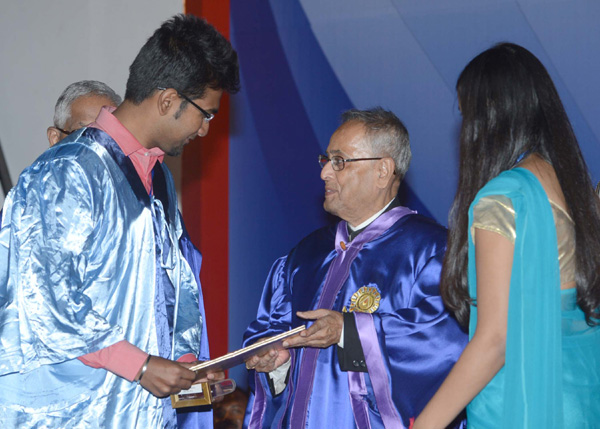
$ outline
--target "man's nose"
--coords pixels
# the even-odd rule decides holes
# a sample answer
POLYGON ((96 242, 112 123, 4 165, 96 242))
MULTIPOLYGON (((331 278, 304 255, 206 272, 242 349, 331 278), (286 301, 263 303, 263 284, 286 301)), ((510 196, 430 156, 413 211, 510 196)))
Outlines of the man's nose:
POLYGON ((322 167, 320 175, 321 179, 325 181, 333 175, 333 170, 331 161, 329 161, 322 167))

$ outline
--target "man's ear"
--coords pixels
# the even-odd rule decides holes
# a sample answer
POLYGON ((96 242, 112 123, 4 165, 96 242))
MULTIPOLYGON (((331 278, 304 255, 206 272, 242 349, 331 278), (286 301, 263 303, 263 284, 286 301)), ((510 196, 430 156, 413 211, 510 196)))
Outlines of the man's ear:
POLYGON ((394 173, 395 169, 395 164, 392 158, 389 157, 385 157, 378 161, 378 186, 381 188, 385 188, 389 186, 394 179, 396 177, 394 173))
POLYGON ((178 94, 176 90, 172 88, 168 88, 164 90, 159 90, 157 98, 157 105, 158 111, 161 116, 166 115, 178 104, 174 102, 179 98, 178 94))
POLYGON ((47 128, 47 137, 51 148, 53 146, 61 140, 61 134, 62 134, 58 129, 53 126, 47 128))

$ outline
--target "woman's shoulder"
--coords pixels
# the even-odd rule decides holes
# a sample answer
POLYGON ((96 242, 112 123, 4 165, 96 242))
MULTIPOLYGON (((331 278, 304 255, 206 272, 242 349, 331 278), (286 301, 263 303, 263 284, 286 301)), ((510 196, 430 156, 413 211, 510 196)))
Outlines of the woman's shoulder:
POLYGON ((476 201, 483 197, 494 195, 502 195, 512 200, 517 197, 529 194, 533 191, 543 191, 541 185, 533 173, 523 168, 515 168, 513 169, 504 171, 494 178, 481 188, 476 197, 476 201))
POLYGON ((511 215, 516 218, 516 214, 520 213, 521 217, 528 213, 537 218, 544 219, 546 215, 552 217, 552 210, 550 203, 542 185, 535 175, 529 170, 522 168, 515 168, 503 172, 486 184, 477 194, 472 204, 471 211, 476 207, 481 200, 490 197, 497 200, 502 205, 510 208, 511 215))

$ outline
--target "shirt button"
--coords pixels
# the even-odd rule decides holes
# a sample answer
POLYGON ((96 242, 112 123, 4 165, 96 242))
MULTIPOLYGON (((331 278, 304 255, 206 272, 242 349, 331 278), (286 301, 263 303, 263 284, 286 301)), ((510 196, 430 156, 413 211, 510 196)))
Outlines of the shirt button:
POLYGON ((353 361, 352 363, 354 367, 359 367, 360 364, 359 363, 357 360, 353 360, 353 361))

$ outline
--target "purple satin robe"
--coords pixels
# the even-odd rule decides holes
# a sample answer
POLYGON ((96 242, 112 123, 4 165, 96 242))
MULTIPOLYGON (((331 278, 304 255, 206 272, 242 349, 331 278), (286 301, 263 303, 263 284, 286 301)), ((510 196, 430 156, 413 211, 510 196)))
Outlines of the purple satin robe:
MULTIPOLYGON (((307 406, 299 396, 306 388, 306 378, 311 376, 301 362, 308 349, 292 350, 292 363, 286 390, 273 398, 266 374, 253 373, 254 391, 250 399, 245 424, 250 427, 306 427, 310 428, 395 427, 408 427, 410 418, 418 415, 443 381, 467 343, 467 335, 445 308, 439 294, 439 281, 446 240, 446 230, 427 218, 413 213, 400 217, 401 206, 382 215, 354 240, 380 227, 361 246, 350 265, 348 275, 335 297, 332 307, 335 311, 351 308, 352 296, 363 286, 376 289, 380 296, 379 308, 372 314, 355 312, 355 318, 369 373, 340 371, 336 346, 318 350, 307 406), (389 213, 397 213, 394 220, 381 229, 381 223, 389 213)), ((275 262, 266 283, 256 319, 246 331, 244 345, 248 345, 263 337, 286 331, 306 322, 295 316, 296 312, 318 309, 330 267, 340 255, 343 247, 349 248, 344 221, 336 228, 325 228, 312 233, 287 255, 275 262), (340 246, 339 241, 345 241, 345 246, 340 246)))

